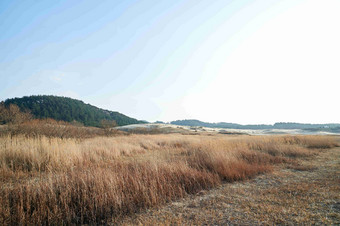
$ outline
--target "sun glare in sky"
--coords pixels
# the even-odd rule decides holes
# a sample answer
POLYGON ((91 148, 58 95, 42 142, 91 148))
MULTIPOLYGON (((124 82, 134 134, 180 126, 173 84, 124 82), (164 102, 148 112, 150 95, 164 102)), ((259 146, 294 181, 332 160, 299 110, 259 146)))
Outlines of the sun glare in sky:
POLYGON ((134 118, 152 121, 160 120, 197 119, 210 122, 228 122, 257 124, 278 122, 339 123, 340 108, 338 103, 340 70, 340 0, 311 0, 243 1, 239 0, 137 1, 13 1, 2 0, 0 6, 0 100, 16 97, 44 94, 72 97, 102 108, 120 112, 134 118))

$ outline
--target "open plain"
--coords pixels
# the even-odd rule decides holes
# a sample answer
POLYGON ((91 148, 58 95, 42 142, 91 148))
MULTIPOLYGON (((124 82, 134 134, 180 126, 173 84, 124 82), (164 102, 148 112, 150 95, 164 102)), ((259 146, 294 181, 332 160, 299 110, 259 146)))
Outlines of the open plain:
POLYGON ((0 203, 0 220, 3 225, 18 224, 222 224, 230 223, 234 224, 313 223, 339 223, 339 138, 334 136, 300 136, 282 135, 259 136, 201 133, 196 135, 178 134, 124 134, 118 133, 114 136, 94 136, 90 138, 62 138, 40 135, 30 136, 26 134, 4 135, 0 138, 0 170, 1 178, 0 203))
POLYGON ((301 159, 296 164, 290 165, 283 165, 276 167, 273 172, 261 175, 246 181, 231 183, 224 183, 217 188, 208 191, 206 190, 169 204, 164 207, 151 209, 137 215, 126 219, 120 224, 127 225, 202 225, 271 225, 275 224, 294 225, 340 225, 340 148, 320 152, 316 157, 301 159))

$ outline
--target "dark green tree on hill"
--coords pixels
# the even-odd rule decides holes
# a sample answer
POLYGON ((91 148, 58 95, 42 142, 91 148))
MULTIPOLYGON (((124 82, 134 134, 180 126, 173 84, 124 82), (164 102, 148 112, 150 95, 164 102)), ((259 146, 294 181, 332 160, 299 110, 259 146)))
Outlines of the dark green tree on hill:
POLYGON ((31 96, 19 98, 7 99, 4 103, 5 107, 13 104, 17 105, 22 112, 28 111, 36 118, 52 118, 56 120, 60 120, 68 122, 79 122, 87 126, 102 127, 102 120, 106 120, 106 126, 111 120, 112 124, 114 122, 119 126, 133 124, 144 123, 136 119, 131 118, 118 112, 111 111, 98 108, 89 104, 86 104, 82 101, 66 97, 53 96, 47 95, 41 95, 37 96, 31 96))

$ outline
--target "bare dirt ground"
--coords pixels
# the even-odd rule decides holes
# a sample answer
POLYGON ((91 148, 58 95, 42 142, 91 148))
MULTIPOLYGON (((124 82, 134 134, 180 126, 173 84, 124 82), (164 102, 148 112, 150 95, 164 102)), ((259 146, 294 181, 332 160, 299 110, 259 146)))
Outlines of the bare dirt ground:
POLYGON ((158 208, 151 209, 128 218, 117 224, 126 225, 213 225, 270 225, 274 224, 295 225, 309 225, 313 224, 332 225, 340 225, 340 148, 333 149, 320 151, 319 155, 301 160, 297 164, 288 166, 281 166, 277 168, 271 173, 259 176, 253 179, 247 181, 231 183, 226 183, 218 188, 207 191, 203 191, 199 193, 158 208))

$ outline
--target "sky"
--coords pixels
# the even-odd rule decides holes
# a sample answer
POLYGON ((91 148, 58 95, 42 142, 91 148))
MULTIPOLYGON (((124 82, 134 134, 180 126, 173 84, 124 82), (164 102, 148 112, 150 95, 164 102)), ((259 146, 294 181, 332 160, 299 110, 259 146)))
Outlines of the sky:
POLYGON ((196 119, 209 122, 231 122, 245 124, 270 124, 278 122, 325 123, 340 123, 339 85, 340 71, 340 0, 182 0, 161 1, 147 0, 119 0, 111 1, 83 0, 58 1, 52 0, 0 0, 0 100, 31 95, 54 95, 72 97, 102 108, 119 112, 138 119, 150 121, 160 120, 165 122, 183 119, 196 119))

